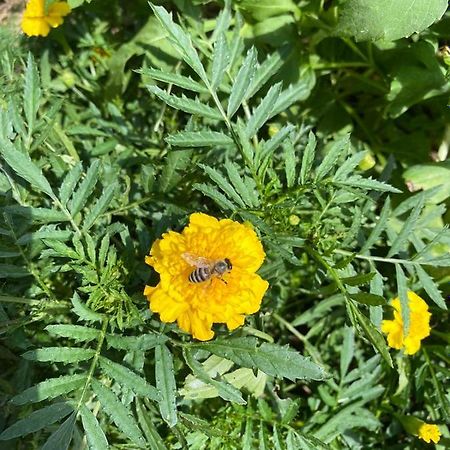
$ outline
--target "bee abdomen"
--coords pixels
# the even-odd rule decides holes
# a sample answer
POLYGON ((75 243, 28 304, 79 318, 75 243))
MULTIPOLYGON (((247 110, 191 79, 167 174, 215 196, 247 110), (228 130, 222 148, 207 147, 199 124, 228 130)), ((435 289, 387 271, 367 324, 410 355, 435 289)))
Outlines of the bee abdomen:
POLYGON ((206 281, 210 278, 210 270, 207 268, 196 268, 189 276, 189 281, 193 283, 200 283, 206 281))

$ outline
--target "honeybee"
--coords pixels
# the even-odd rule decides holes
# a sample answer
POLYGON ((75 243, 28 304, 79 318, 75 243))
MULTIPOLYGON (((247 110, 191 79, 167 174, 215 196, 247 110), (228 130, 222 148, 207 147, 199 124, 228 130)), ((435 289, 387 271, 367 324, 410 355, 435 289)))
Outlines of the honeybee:
POLYGON ((226 273, 230 272, 232 268, 231 261, 227 258, 215 260, 197 256, 190 253, 184 253, 180 256, 191 266, 195 267, 187 279, 192 283, 201 283, 210 280, 214 277, 220 278, 226 285, 226 281, 221 277, 226 273))

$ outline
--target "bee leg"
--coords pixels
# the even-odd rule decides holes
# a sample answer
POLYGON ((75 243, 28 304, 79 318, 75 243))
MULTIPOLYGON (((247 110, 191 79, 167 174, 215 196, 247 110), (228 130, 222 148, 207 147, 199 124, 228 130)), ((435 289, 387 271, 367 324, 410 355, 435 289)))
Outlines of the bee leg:
POLYGON ((226 285, 229 283, 221 277, 218 278, 226 285))

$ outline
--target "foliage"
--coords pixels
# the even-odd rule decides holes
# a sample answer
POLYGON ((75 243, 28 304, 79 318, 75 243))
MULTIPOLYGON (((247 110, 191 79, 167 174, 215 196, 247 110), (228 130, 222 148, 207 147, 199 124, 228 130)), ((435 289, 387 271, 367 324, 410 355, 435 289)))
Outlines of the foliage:
POLYGON ((262 449, 421 448, 417 440, 402 430, 398 417, 407 413, 440 425, 442 449, 449 443, 448 314, 445 300, 449 291, 448 166, 448 49, 440 46, 448 39, 446 2, 401 2, 379 10, 366 9, 366 1, 329 2, 236 0, 232 2, 176 1, 159 6, 137 0, 131 11, 120 2, 71 0, 72 14, 46 41, 18 40, 7 26, 1 27, 0 60, 0 357, 2 361, 0 439, 4 448, 119 448, 262 449), (152 243, 167 229, 180 229, 194 210, 251 224, 262 240, 268 257, 260 273, 271 285, 260 312, 248 318, 246 325, 231 333, 218 325, 214 341, 197 343, 172 324, 162 324, 148 309, 142 288, 158 282, 143 261, 152 243), (405 333, 408 329, 408 289, 420 294, 430 306, 433 331, 413 358, 389 349, 380 330, 381 319, 390 315, 389 299, 400 297, 405 333), (411 16, 400 13, 412 3, 411 16))

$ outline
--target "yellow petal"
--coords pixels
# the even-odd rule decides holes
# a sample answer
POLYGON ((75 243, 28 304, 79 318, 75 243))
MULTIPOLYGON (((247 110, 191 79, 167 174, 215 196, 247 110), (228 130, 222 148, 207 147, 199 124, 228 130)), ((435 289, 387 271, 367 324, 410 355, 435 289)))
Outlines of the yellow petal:
POLYGON ((23 17, 22 19, 21 26, 22 30, 26 35, 31 36, 47 36, 50 30, 49 26, 45 20, 41 18, 33 18, 23 17))
POLYGON ((26 6, 24 13, 24 17, 43 17, 44 15, 44 0, 29 0, 26 6))
POLYGON ((432 442, 436 444, 437 443, 439 442, 441 435, 440 431, 437 425, 424 423, 419 429, 418 432, 418 437, 428 443, 432 442))
POLYGON ((49 6, 48 10, 48 14, 49 16, 54 15, 62 16, 63 17, 67 15, 71 12, 71 9, 67 2, 56 2, 49 6))

